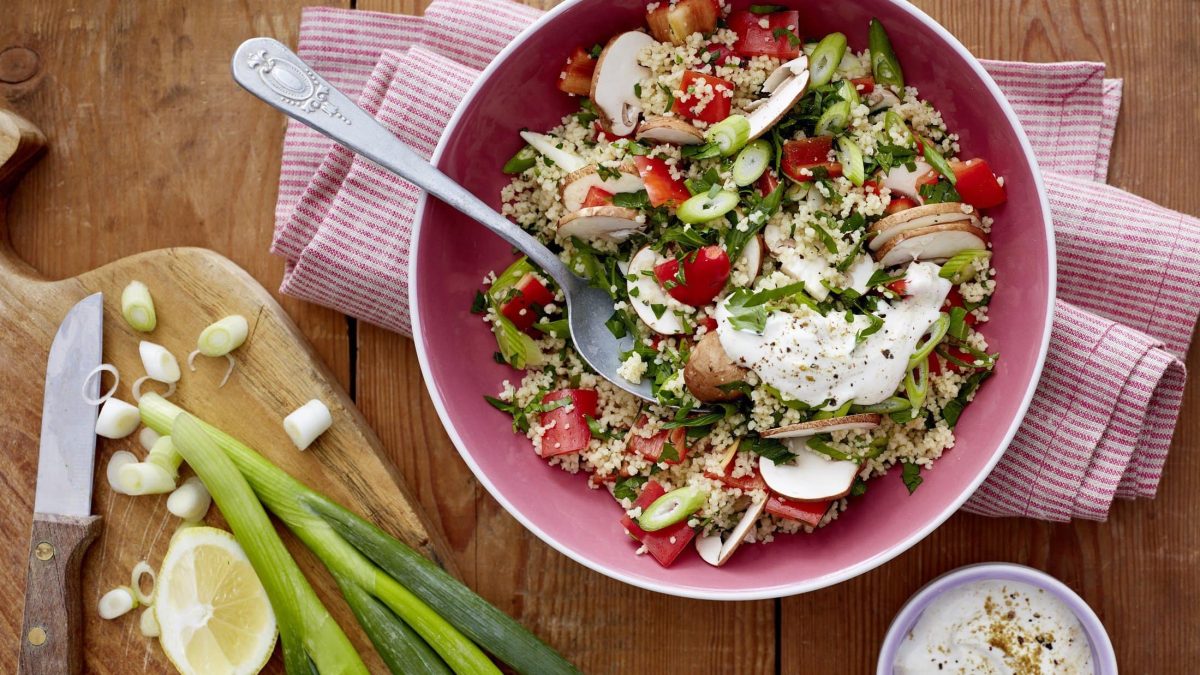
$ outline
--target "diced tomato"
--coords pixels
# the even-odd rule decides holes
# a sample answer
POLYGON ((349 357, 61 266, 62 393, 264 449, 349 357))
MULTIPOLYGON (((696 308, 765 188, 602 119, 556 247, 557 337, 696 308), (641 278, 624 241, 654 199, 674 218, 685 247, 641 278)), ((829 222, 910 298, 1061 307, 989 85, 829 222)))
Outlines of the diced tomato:
MULTIPOLYGON (((664 567, 669 567, 683 550, 689 545, 695 534, 695 530, 687 525, 687 519, 653 532, 647 532, 641 529, 634 520, 625 514, 620 521, 630 535, 645 546, 647 551, 664 567)), ((651 480, 646 483, 634 505, 644 510, 665 493, 665 489, 655 481, 651 480)))
POLYGON ((788 499, 772 493, 765 506, 766 512, 779 517, 799 521, 813 527, 818 526, 822 518, 829 509, 831 501, 806 502, 788 499))
POLYGON ((798 35, 799 21, 799 11, 790 10, 761 15, 746 11, 734 11, 727 17, 727 26, 737 34, 734 51, 743 56, 755 56, 760 55, 776 57, 786 61, 798 57, 801 52, 802 43, 798 35))
POLYGON ((592 437, 586 417, 596 418, 597 412, 598 396, 596 391, 591 389, 561 389, 545 395, 542 400, 543 405, 569 397, 574 403, 541 413, 540 424, 544 427, 554 424, 545 431, 541 439, 541 457, 546 458, 558 455, 576 452, 586 449, 592 437))
POLYGON ((866 180, 862 185, 865 194, 879 194, 881 189, 879 183, 873 180, 866 180))
POLYGON ((707 332, 713 332, 717 330, 718 324, 716 319, 711 316, 705 316, 697 321, 697 327, 704 327, 707 332))
POLYGON ((673 111, 688 118, 710 123, 720 122, 729 116, 732 102, 732 93, 735 89, 734 84, 728 80, 718 77, 689 70, 682 75, 681 89, 685 94, 674 101, 673 111), (698 111, 693 109, 697 104, 697 100, 706 97, 698 95, 699 90, 712 88, 711 98, 698 111))
POLYGON ((872 76, 866 76, 866 77, 851 79, 850 81, 856 90, 860 95, 872 93, 875 87, 875 82, 872 76))
POLYGON ((886 287, 901 296, 907 296, 907 284, 906 279, 899 279, 886 284, 886 287))
POLYGON ((613 204, 613 194, 597 186, 592 186, 589 190, 584 200, 583 207, 607 206, 613 204))
POLYGON ((563 74, 558 83, 558 88, 566 93, 583 96, 590 95, 592 78, 597 61, 591 56, 589 52, 581 47, 576 47, 563 69, 563 74))
POLYGON ((766 489, 765 481, 755 472, 743 476, 735 477, 732 474, 735 462, 731 460, 725 467, 723 471, 719 474, 707 471, 704 472, 705 476, 711 479, 720 481, 731 488, 736 488, 745 491, 761 489, 766 489))
POLYGON ((956 177, 956 183, 955 187, 963 202, 980 209, 995 207, 1005 202, 1007 198, 1006 191, 985 160, 977 158, 962 162, 954 159, 950 162, 956 177))
POLYGON ((662 159, 646 156, 636 156, 634 161, 640 176, 644 182, 651 205, 657 207, 666 204, 677 206, 692 197, 683 180, 675 178, 671 174, 669 165, 662 159))
POLYGON ((659 463, 660 458, 667 443, 670 443, 678 455, 678 459, 671 459, 663 460, 664 463, 673 465, 681 463, 686 458, 688 449, 686 442, 686 429, 681 427, 674 429, 660 431, 649 437, 640 436, 635 432, 647 424, 648 420, 644 415, 636 423, 628 438, 627 450, 638 454, 655 463, 659 463))
POLYGON ((778 186, 780 181, 778 175, 773 168, 768 168, 762 175, 755 184, 760 193, 763 197, 769 196, 778 186))
POLYGON ((499 310, 500 314, 507 318, 521 330, 528 331, 538 319, 539 313, 539 308, 553 302, 555 295, 532 273, 527 273, 514 285, 514 289, 509 298, 500 305, 499 310))
POLYGON ((707 57, 708 63, 719 66, 726 64, 729 59, 734 56, 733 50, 724 44, 716 43, 708 45, 707 50, 711 55, 707 57))
POLYGON ((684 255, 682 262, 675 258, 669 258, 654 268, 655 276, 670 296, 687 305, 698 307, 710 303, 724 288, 730 275, 731 266, 727 253, 719 245, 710 245, 684 255))
MULTIPOLYGON (((960 366, 952 361, 942 359, 936 352, 930 354, 928 361, 930 373, 935 376, 939 375, 946 371, 958 373, 963 371, 964 367, 960 366)), ((951 356, 966 363, 972 363, 976 358, 968 352, 959 349, 955 347, 947 347, 947 350, 951 356)))
POLYGON ((817 169, 824 169, 830 179, 843 175, 841 163, 828 161, 828 156, 832 148, 833 137, 827 136, 814 137, 784 142, 781 169, 791 179, 798 182, 812 181, 817 169))
MULTIPOLYGON (((954 308, 965 308, 965 301, 957 287, 952 287, 948 294, 943 304, 943 309, 947 311, 954 308)), ((968 312, 964 318, 964 323, 969 326, 974 327, 977 322, 976 316, 968 312)))
POLYGON ((917 202, 910 198, 902 196, 893 196, 889 204, 885 209, 885 214, 890 215, 918 206, 917 202))

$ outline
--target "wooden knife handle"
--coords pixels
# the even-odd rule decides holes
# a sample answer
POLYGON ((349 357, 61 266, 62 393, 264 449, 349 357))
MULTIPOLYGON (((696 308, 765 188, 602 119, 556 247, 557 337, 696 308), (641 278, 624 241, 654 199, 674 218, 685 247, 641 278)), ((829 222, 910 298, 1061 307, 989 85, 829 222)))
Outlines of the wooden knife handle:
POLYGON ((83 617, 81 603, 81 564, 84 553, 100 531, 101 516, 74 517, 34 513, 25 590, 25 601, 19 671, 22 675, 55 675, 82 672, 82 641, 83 617))

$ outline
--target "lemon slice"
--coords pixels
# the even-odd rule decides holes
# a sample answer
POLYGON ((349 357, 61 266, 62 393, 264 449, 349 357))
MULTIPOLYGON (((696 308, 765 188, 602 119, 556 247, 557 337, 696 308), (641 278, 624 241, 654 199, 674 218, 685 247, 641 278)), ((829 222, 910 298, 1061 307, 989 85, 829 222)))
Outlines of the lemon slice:
POLYGON ((197 526, 180 530, 173 538, 159 571, 155 612, 160 628, 160 643, 167 656, 182 674, 251 674, 259 672, 269 659, 275 645, 277 633, 276 619, 265 591, 244 551, 230 533, 216 528, 197 526))

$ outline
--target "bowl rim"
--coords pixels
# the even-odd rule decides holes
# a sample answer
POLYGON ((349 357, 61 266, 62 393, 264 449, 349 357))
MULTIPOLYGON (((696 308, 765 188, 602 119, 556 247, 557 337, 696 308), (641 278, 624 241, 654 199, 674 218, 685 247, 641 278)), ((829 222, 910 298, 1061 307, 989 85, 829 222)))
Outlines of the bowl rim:
POLYGON ((1041 570, 1021 564, 1002 562, 985 562, 963 566, 940 575, 923 586, 909 598, 897 613, 888 628, 877 659, 876 675, 893 675, 891 664, 905 635, 917 622, 930 603, 945 592, 974 581, 1011 581, 1022 582, 1050 592, 1064 602, 1076 616, 1088 637, 1097 675, 1117 675, 1118 671, 1114 647, 1106 629, 1096 613, 1080 595, 1060 580, 1041 570))
MULTIPOLYGON (((1026 414, 1041 377, 1050 341, 1056 291, 1056 250, 1052 218, 1044 182, 1031 145, 1010 103, 976 57, 936 20, 906 0, 880 0, 892 4, 932 30, 964 59, 998 102, 1016 136, 1031 171, 1042 210, 1047 249, 1047 312, 1033 373, 1022 396, 1018 411, 986 465, 963 491, 940 513, 911 535, 879 554, 833 573, 805 581, 782 585, 767 585, 757 589, 732 591, 680 587, 635 576, 593 561, 558 541, 513 506, 473 459, 448 412, 436 387, 422 335, 418 288, 420 284, 419 249, 421 227, 427 215, 428 201, 426 193, 420 191, 411 239, 409 299, 414 342, 422 375, 437 414, 460 456, 477 479, 507 512, 545 543, 580 564, 601 574, 633 586, 674 596, 705 600, 739 601, 780 598, 821 589, 861 575, 887 562, 916 545, 957 511, 989 475, 1010 444, 1026 414)), ((431 157, 431 163, 439 168, 449 138, 456 132, 463 117, 484 85, 516 49, 544 26, 575 5, 594 0, 564 0, 524 29, 492 59, 459 103, 447 124, 431 157)))

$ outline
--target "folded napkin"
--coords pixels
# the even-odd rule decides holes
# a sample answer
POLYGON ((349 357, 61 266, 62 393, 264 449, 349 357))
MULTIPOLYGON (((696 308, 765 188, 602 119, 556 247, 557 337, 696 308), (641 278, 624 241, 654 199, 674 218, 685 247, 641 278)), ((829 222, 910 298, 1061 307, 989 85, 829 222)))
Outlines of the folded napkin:
MULTIPOLYGON (((1063 522, 1072 518, 1104 520, 1114 497, 1154 497, 1182 402, 1185 373, 1183 360, 1200 308, 1200 222, 1104 184, 1121 95, 1121 80, 1106 79, 1103 63, 983 63, 1009 98, 1029 136, 1046 179, 1057 238, 1059 289, 1051 344, 1042 380, 1019 432, 997 467, 965 507, 969 511, 992 516, 1023 516, 1063 522)), ((294 121, 285 138, 273 251, 288 260, 281 292, 322 304, 400 333, 409 334, 408 255, 418 190, 294 121)), ((506 0, 435 0, 423 18, 317 7, 303 10, 299 54, 425 157, 431 154, 454 109, 487 62, 541 12, 506 0)))

